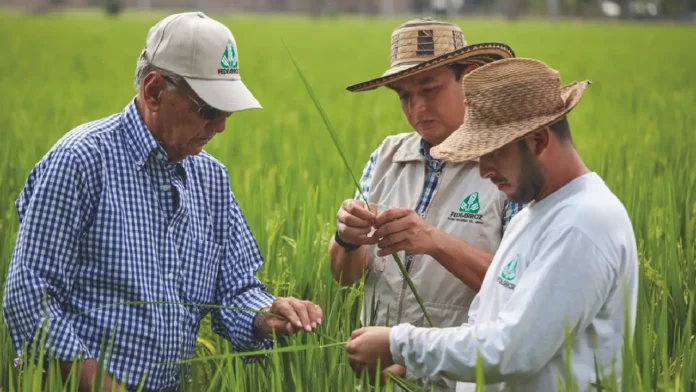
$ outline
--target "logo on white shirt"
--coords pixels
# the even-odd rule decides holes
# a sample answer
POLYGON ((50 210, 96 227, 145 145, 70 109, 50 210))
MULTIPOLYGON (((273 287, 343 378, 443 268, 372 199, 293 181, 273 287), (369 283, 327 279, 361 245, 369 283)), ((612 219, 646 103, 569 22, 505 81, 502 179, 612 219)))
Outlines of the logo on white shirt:
POLYGON ((505 267, 502 271, 500 275, 497 279, 498 283, 509 289, 514 290, 516 284, 511 283, 516 277, 516 272, 520 256, 518 253, 505 267))

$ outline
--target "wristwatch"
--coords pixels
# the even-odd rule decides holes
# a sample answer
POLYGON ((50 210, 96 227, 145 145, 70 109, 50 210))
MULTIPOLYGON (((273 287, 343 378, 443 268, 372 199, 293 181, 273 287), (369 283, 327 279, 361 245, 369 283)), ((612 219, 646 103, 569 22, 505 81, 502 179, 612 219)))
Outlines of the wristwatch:
POLYGON ((338 232, 337 230, 336 230, 334 238, 336 242, 337 243, 342 247, 346 249, 346 252, 351 252, 361 247, 363 245, 358 245, 349 243, 344 241, 339 237, 338 232))

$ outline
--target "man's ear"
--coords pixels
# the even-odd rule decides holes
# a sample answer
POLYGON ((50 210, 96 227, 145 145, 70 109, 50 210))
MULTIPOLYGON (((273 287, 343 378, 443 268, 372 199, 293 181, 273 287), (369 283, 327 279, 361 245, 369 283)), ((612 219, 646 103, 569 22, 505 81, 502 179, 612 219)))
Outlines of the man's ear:
POLYGON ((527 138, 530 149, 536 156, 542 155, 548 148, 550 144, 551 136, 551 131, 549 127, 547 127, 533 133, 527 138))
POLYGON ((159 111, 161 104, 162 96, 166 91, 166 81, 159 75, 155 72, 152 72, 144 77, 142 89, 144 102, 150 111, 155 112, 159 111))
POLYGON ((463 74, 464 75, 465 75, 480 67, 478 64, 471 64, 467 66, 463 74))

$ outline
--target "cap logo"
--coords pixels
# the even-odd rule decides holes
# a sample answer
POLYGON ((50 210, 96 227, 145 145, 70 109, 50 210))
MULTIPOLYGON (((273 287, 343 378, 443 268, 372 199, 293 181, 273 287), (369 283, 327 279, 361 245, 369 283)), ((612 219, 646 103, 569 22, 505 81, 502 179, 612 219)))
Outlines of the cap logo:
POLYGON ((218 69, 218 74, 224 75, 225 74, 239 74, 238 61, 236 52, 233 47, 231 43, 227 44, 220 63, 222 68, 218 69))

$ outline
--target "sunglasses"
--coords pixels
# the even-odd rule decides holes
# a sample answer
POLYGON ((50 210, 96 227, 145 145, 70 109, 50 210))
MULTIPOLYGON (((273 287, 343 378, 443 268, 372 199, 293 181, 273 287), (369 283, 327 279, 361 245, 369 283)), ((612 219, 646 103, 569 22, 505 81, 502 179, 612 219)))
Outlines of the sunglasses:
MULTIPOLYGON (((197 112, 199 116, 203 119, 208 121, 216 119, 222 114, 225 114, 226 118, 229 118, 234 112, 225 112, 215 108, 204 102, 200 102, 191 96, 190 94, 186 93, 187 97, 193 101, 197 106, 197 112)), ((162 75, 164 79, 171 83, 173 86, 180 87, 170 78, 162 75)))

